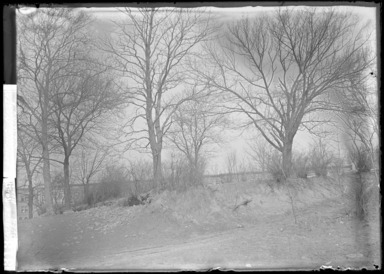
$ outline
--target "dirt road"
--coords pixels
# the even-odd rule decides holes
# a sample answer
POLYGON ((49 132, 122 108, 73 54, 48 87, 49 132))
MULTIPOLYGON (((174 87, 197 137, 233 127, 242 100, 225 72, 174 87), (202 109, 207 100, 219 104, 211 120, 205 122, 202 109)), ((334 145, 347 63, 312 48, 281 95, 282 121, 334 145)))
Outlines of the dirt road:
MULTIPOLYGON (((71 213, 67 215, 39 218, 19 223, 20 246, 18 257, 19 269, 45 269, 49 268, 86 269, 122 269, 126 270, 143 269, 209 269, 218 267, 224 269, 251 269, 290 268, 317 269, 324 265, 336 267, 371 268, 380 263, 380 233, 378 220, 372 221, 367 226, 360 226, 352 215, 346 214, 345 204, 337 200, 326 200, 321 203, 297 211, 297 225, 291 213, 271 216, 262 216, 252 219, 239 217, 236 222, 202 226, 191 223, 181 223, 164 214, 146 212, 137 206, 137 213, 126 219, 120 218, 121 222, 111 228, 109 220, 107 229, 101 217, 97 218, 92 214, 71 213)), ((119 214, 124 215, 120 208, 119 214)))

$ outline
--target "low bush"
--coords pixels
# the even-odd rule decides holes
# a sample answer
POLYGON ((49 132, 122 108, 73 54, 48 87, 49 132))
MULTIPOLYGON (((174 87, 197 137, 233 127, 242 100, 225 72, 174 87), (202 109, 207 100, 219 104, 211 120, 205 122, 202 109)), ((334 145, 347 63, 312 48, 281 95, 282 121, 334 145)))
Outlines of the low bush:
POLYGON ((150 195, 148 192, 147 194, 143 194, 138 196, 133 194, 131 194, 128 198, 124 198, 118 201, 118 205, 122 207, 129 207, 137 205, 142 205, 151 202, 150 195))
POLYGON ((197 167, 195 169, 184 157, 178 156, 173 156, 170 162, 165 163, 163 173, 164 174, 163 189, 171 190, 184 191, 191 187, 201 185, 203 184, 203 175, 205 168, 205 161, 202 157, 200 160, 197 167))
POLYGON ((92 206, 97 203, 103 202, 110 199, 117 198, 122 196, 124 192, 124 185, 127 185, 128 181, 127 176, 125 173, 123 168, 107 167, 107 168, 99 183, 96 188, 91 188, 88 194, 85 198, 85 202, 89 205, 92 206))
POLYGON ((300 153, 295 156, 293 160, 293 172, 297 178, 299 178, 306 179, 308 175, 309 171, 308 156, 303 153, 300 153))
POLYGON ((43 215, 47 212, 47 211, 45 206, 42 206, 37 208, 37 212, 38 216, 43 215))
POLYGON ((350 156, 351 160, 354 164, 357 171, 361 173, 364 172, 368 172, 373 168, 372 159, 370 154, 370 150, 361 146, 350 151, 350 156))
POLYGON ((151 193, 149 192, 145 194, 141 194, 139 197, 143 204, 144 202, 144 204, 149 203, 147 204, 151 203, 152 199, 151 193))
POLYGON ((116 198, 120 196, 122 191, 122 187, 123 181, 116 181, 102 180, 101 184, 98 186, 96 195, 97 201, 95 202, 99 202, 107 200, 112 198, 116 198))
POLYGON ((133 195, 132 195, 126 200, 126 204, 125 202, 124 206, 131 206, 138 205, 142 204, 142 203, 137 196, 133 195))
POLYGON ((325 143, 320 139, 319 140, 314 142, 312 145, 313 148, 309 155, 310 163, 310 167, 313 172, 318 176, 321 176, 326 177, 328 172, 328 166, 330 166, 333 161, 334 157, 333 153, 330 150, 327 144, 325 143))
POLYGON ((57 214, 62 214, 64 206, 65 201, 64 200, 64 177, 62 173, 57 173, 53 176, 52 180, 51 185, 53 205, 54 213, 57 214))
POLYGON ((129 163, 128 170, 130 181, 130 193, 133 193, 134 195, 138 195, 141 193, 148 191, 155 188, 154 181, 152 180, 153 176, 152 165, 150 162, 143 160, 137 160, 139 161, 131 162, 129 163))
POLYGON ((80 211, 86 210, 90 208, 91 207, 87 204, 78 204, 80 205, 75 205, 73 208, 73 209, 75 212, 80 211))
POLYGON ((58 204, 54 204, 53 207, 55 215, 56 214, 62 214, 64 211, 65 206, 63 205, 58 204))
POLYGON ((282 168, 282 166, 281 161, 282 161, 281 157, 278 153, 274 153, 272 156, 270 161, 269 162, 267 167, 268 171, 272 176, 275 181, 279 183, 284 181, 286 178, 286 177, 282 168))

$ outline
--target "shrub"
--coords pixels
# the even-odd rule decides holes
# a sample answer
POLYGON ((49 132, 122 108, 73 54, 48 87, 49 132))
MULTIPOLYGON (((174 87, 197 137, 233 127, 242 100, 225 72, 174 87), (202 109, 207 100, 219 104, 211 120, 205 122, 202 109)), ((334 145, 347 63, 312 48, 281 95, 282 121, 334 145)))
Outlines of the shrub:
POLYGON ((184 182, 183 178, 185 177, 185 171, 188 167, 185 161, 180 157, 174 156, 176 155, 171 155, 171 159, 169 162, 165 162, 163 166, 164 167, 163 174, 165 180, 164 181, 166 184, 166 188, 173 190, 177 188, 180 188, 184 182))
POLYGON ((152 176, 153 178, 152 164, 149 162, 142 160, 140 161, 130 162, 129 166, 130 188, 130 192, 134 194, 135 195, 139 195, 144 192, 148 191, 154 188, 155 187, 153 183, 152 176))
POLYGON ((282 167, 282 160, 280 155, 277 152, 272 155, 271 159, 268 164, 268 171, 277 182, 282 182, 286 179, 282 167))
POLYGON ((39 216, 46 213, 46 209, 44 201, 43 194, 37 191, 35 191, 34 195, 33 204, 36 209, 37 209, 37 213, 39 216))
POLYGON ((77 212, 75 211, 80 211, 89 209, 90 206, 86 204, 78 204, 80 205, 75 205, 73 208, 74 211, 77 212))
POLYGON ((255 138, 255 142, 249 143, 249 146, 248 153, 254 163, 254 165, 259 168, 257 169, 264 172, 268 171, 268 167, 270 163, 272 155, 271 154, 271 149, 273 149, 271 146, 265 139, 255 138))
POLYGON ((137 205, 141 205, 151 203, 151 199, 152 200, 150 192, 147 192, 149 193, 138 195, 132 194, 128 197, 123 198, 118 200, 117 204, 121 207, 125 207, 137 205))
POLYGON ((141 194, 139 197, 139 198, 142 202, 143 204, 147 203, 151 203, 152 199, 151 193, 149 192, 145 194, 141 194))
POLYGON ((310 166, 312 170, 317 176, 320 176, 327 177, 328 167, 333 161, 334 157, 332 153, 329 149, 327 145, 321 139, 312 144, 313 148, 310 154, 310 166))
POLYGON ((310 158, 307 153, 297 153, 293 159, 292 164, 293 171, 297 178, 306 179, 308 175, 310 172, 310 158))
POLYGON ((47 211, 45 206, 42 206, 37 208, 37 212, 38 216, 45 214, 47 211))
POLYGON ((184 157, 178 157, 173 154, 171 161, 165 164, 163 173, 164 175, 164 189, 172 190, 176 190, 183 191, 193 186, 201 185, 203 182, 203 175, 205 168, 205 161, 202 157, 195 169, 184 157))
POLYGON ((350 154, 351 161, 354 163, 355 167, 358 172, 367 172, 371 170, 373 166, 371 157, 370 156, 370 150, 367 148, 363 148, 365 147, 361 146, 354 149, 351 149, 350 154))
POLYGON ((89 194, 85 198, 85 202, 89 205, 93 205, 100 202, 103 202, 109 199, 121 197, 124 192, 124 185, 127 185, 128 181, 127 176, 122 167, 117 168, 115 167, 107 167, 97 187, 89 189, 89 194))
POLYGON ((96 202, 95 203, 96 198, 95 200, 96 195, 96 191, 92 188, 93 189, 89 191, 88 194, 85 195, 84 199, 84 203, 85 203, 90 206, 93 206, 96 202))
POLYGON ((56 204, 56 202, 53 206, 54 212, 56 214, 62 214, 64 211, 65 206, 60 204, 56 204))
POLYGON ((122 187, 123 181, 112 181, 106 180, 104 179, 98 187, 97 189, 97 193, 96 197, 98 198, 96 202, 104 201, 112 198, 116 198, 120 196, 122 191, 122 187))
POLYGON ((126 199, 123 205, 124 206, 130 206, 139 205, 143 203, 138 199, 138 197, 134 195, 132 195, 127 199, 126 199))
POLYGON ((53 176, 52 183, 52 193, 53 207, 55 214, 60 214, 60 211, 62 214, 62 209, 64 206, 64 177, 62 173, 58 173, 53 176))
POLYGON ((306 179, 309 172, 308 156, 302 153, 299 153, 293 160, 293 171, 296 176, 296 177, 306 179))
POLYGON ((343 174, 344 172, 344 160, 340 158, 334 158, 332 168, 331 167, 332 172, 339 176, 343 174))

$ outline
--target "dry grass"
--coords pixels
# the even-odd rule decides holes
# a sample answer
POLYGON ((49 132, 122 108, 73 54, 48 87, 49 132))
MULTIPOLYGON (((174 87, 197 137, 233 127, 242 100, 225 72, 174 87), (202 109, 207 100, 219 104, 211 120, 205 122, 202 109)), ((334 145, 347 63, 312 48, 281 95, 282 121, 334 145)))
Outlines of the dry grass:
MULTIPOLYGON (((273 180, 267 180, 240 182, 193 187, 182 192, 174 191, 165 191, 154 197, 153 201, 149 206, 150 210, 155 211, 159 210, 171 213, 177 220, 190 221, 196 223, 203 223, 235 220, 240 217, 249 218, 265 216, 272 214, 282 214, 292 211, 292 202, 295 209, 302 208, 328 198, 334 198, 340 196, 339 186, 337 182, 330 178, 319 178, 289 180, 282 184, 272 184, 273 180)), ((347 184, 348 179, 344 178, 343 183, 347 184)))

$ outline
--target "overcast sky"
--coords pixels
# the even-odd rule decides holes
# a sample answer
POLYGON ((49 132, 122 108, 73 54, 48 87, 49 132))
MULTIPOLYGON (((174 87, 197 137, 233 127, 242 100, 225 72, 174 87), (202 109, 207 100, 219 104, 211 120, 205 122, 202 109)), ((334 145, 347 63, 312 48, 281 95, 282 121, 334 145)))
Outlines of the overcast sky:
MULTIPOLYGON (((224 138, 225 142, 216 147, 217 153, 209 160, 208 173, 226 172, 226 156, 230 153, 236 152, 239 163, 248 158, 247 150, 249 150, 247 143, 257 136, 255 131, 252 132, 248 131, 244 132, 231 130, 226 132, 224 138)), ((274 7, 248 7, 238 8, 219 8, 207 7, 206 10, 212 12, 216 20, 223 22, 230 22, 238 20, 245 16, 252 18, 262 14, 265 15, 274 11, 274 7)), ((116 8, 87 8, 86 11, 92 13, 97 18, 95 28, 97 32, 101 33, 110 31, 112 26, 111 20, 117 20, 122 16, 116 8)), ((370 21, 372 28, 376 27, 376 9, 371 7, 336 7, 341 11, 349 11, 359 16, 362 22, 370 21)), ((299 131, 296 136, 294 142, 294 149, 304 151, 308 149, 308 145, 313 141, 313 137, 309 134, 305 132, 299 131)), ((149 154, 145 156, 134 151, 128 151, 123 158, 130 159, 140 157, 151 159, 149 154)), ((163 156, 164 160, 168 159, 170 154, 169 150, 165 149, 163 156)), ((337 135, 331 137, 334 139, 341 138, 337 135)), ((295 7, 299 9, 304 7, 295 7)), ((321 11, 321 6, 318 11, 321 11)))
MULTIPOLYGON (((247 143, 254 138, 256 132, 245 132, 229 130, 225 132, 225 142, 216 147, 217 153, 210 159, 210 163, 208 167, 208 173, 226 172, 226 165, 225 163, 226 157, 229 153, 236 152, 239 163, 248 157, 247 152, 248 148, 247 143)), ((277 8, 271 7, 247 7, 238 8, 221 8, 205 7, 206 11, 211 11, 215 19, 224 22, 233 22, 245 16, 251 17, 256 17, 262 14, 265 15, 272 12, 277 8)), ((95 24, 93 27, 95 34, 104 34, 112 31, 113 25, 112 20, 119 20, 121 13, 115 8, 84 8, 85 11, 91 13, 95 16, 95 24)), ((342 11, 349 11, 359 16, 362 22, 370 22, 372 31, 376 26, 376 8, 370 7, 361 7, 343 6, 336 8, 342 11)), ((312 136, 306 132, 299 131, 294 140, 294 150, 304 150, 308 149, 308 145, 312 140, 312 136)), ((133 151, 129 151, 120 159, 133 159, 142 158, 151 159, 150 154, 145 155, 133 151)), ((169 150, 165 149, 163 153, 163 159, 167 160, 170 154, 169 150)), ((373 38, 372 42, 375 46, 375 41, 373 38)), ((302 6, 298 6, 297 9, 303 8, 302 6)), ((339 137, 333 136, 334 140, 339 137)), ((26 9, 22 12, 28 12, 26 9)))

